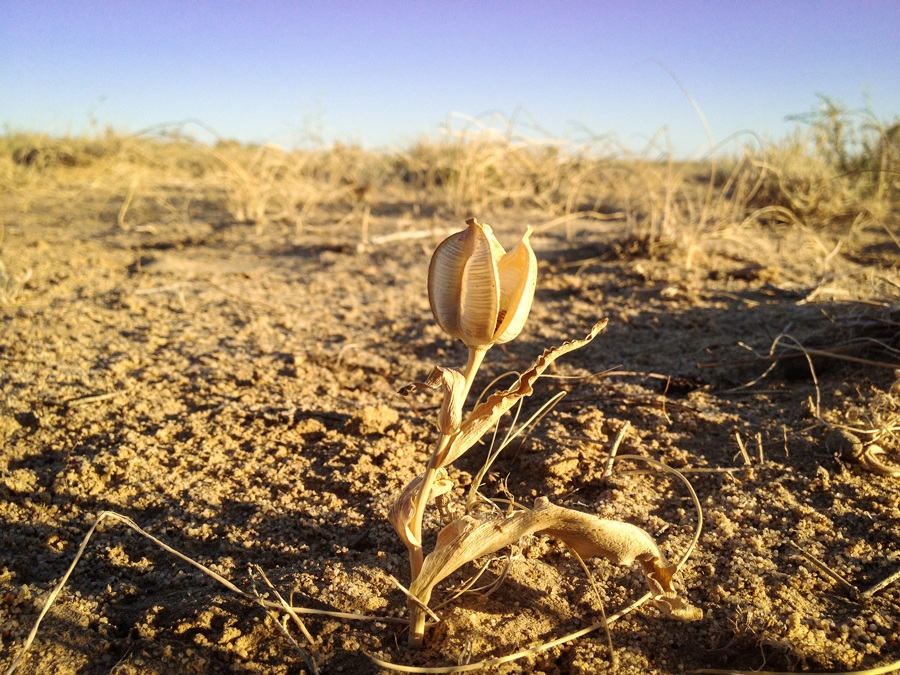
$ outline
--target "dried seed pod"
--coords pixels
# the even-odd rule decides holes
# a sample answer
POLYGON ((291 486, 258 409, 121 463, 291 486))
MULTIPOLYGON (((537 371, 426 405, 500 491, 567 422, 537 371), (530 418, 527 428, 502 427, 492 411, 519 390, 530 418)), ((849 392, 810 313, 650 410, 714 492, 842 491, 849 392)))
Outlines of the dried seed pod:
POLYGON ((533 301, 537 274, 537 261, 528 239, 532 231, 530 227, 517 245, 507 254, 489 226, 469 218, 467 229, 450 236, 439 245, 433 254, 428 273, 428 296, 434 317, 443 330, 472 348, 486 348, 494 344, 507 342, 518 336, 524 326, 533 301))

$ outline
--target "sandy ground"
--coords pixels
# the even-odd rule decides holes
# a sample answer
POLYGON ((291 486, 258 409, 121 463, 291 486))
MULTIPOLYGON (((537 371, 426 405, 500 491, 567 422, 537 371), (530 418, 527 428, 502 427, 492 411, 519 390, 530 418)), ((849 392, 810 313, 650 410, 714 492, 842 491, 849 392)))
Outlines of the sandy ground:
MULTIPOLYGON (((267 591, 254 565, 297 607, 369 614, 384 622, 305 616, 312 645, 289 620, 285 626, 322 673, 376 673, 367 653, 398 663, 441 666, 497 657, 598 623, 601 605, 584 572, 559 542, 536 535, 489 563, 480 584, 507 577, 492 594, 469 593, 443 606, 421 652, 408 649, 403 625, 386 619, 405 616, 405 598, 389 577, 408 583, 407 553, 385 517, 398 491, 423 468, 434 436, 435 396, 399 397, 402 385, 423 380, 434 365, 462 365, 465 348, 442 334, 430 315, 424 282, 430 254, 442 234, 464 223, 441 213, 417 216, 407 204, 373 206, 370 235, 432 230, 441 233, 358 248, 359 221, 323 211, 299 232, 273 223, 261 231, 200 212, 124 230, 116 226, 116 205, 47 197, 22 210, 10 195, 2 198, 8 283, 0 324, 0 668, 8 667, 100 511, 111 510, 131 518, 148 533, 248 590, 267 591)), ((885 230, 874 225, 815 233, 781 225, 706 242, 688 269, 680 259, 652 259, 617 223, 575 228, 570 242, 557 227, 534 234, 541 275, 531 319, 517 341, 491 351, 474 389, 509 371, 522 370, 545 348, 584 334, 592 322, 608 316, 610 326, 592 344, 563 358, 525 406, 526 416, 556 393, 567 392, 552 413, 499 457, 482 491, 530 505, 537 498, 643 526, 675 560, 690 542, 698 517, 684 485, 635 462, 619 461, 611 483, 600 480, 609 450, 623 425, 630 424, 618 453, 647 456, 686 471, 703 506, 703 536, 678 578, 684 595, 705 613, 699 622, 679 622, 644 604, 610 626, 620 673, 678 673, 702 668, 859 670, 900 659, 900 581, 858 597, 796 553, 796 544, 862 592, 900 570, 900 477, 880 474, 855 459, 853 442, 832 432, 834 424, 875 430, 897 425, 900 395, 897 389, 900 252, 885 230)), ((310 669, 265 611, 120 523, 101 524, 19 668, 19 673, 299 673, 310 669)), ((598 631, 492 672, 595 673, 610 669, 604 632, 598 631)), ((639 569, 588 562, 608 614, 619 611, 645 592, 639 569)), ((541 213, 477 213, 510 245, 541 213)), ((451 471, 460 497, 485 457, 487 444, 462 458, 451 471)), ((474 571, 466 567, 438 588, 435 606, 474 571)), ((880 439, 885 461, 899 461, 897 431, 880 439)), ((426 519, 431 542, 442 517, 435 509, 426 519)))

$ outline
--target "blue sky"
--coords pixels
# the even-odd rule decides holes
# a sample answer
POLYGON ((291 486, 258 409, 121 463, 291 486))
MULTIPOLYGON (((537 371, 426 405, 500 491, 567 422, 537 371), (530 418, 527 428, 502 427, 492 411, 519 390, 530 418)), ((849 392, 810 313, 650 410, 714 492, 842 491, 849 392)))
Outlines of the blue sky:
POLYGON ((481 118, 496 113, 518 119, 523 132, 563 137, 611 134, 626 146, 639 151, 663 127, 679 156, 700 155, 707 144, 702 123, 672 73, 701 108, 716 142, 746 129, 768 138, 780 138, 794 125, 784 117, 814 109, 819 92, 855 108, 869 107, 881 120, 900 116, 900 2, 894 0, 843 2, 825 0, 684 2, 635 0, 579 2, 521 0, 517 2, 361 0, 305 1, 99 1, 0 0, 0 123, 7 130, 68 134, 109 126, 126 133, 185 118, 198 118, 225 137, 293 146, 314 139, 360 143, 367 147, 407 147, 421 137, 436 137, 441 124, 452 118, 454 129, 464 125, 456 113, 481 118))

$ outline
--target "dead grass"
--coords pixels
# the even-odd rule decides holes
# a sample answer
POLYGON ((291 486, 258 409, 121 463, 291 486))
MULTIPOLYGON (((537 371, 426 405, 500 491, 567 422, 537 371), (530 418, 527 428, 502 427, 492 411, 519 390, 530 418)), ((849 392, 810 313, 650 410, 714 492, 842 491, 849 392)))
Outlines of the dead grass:
POLYGON ((277 221, 298 229, 325 209, 352 217, 368 208, 415 214, 431 211, 456 220, 487 211, 534 209, 564 227, 571 241, 579 221, 620 220, 621 235, 652 256, 689 266, 710 247, 727 242, 748 245, 742 230, 754 224, 807 228, 814 233, 831 226, 849 231, 872 224, 883 227, 900 192, 900 125, 845 108, 823 96, 821 107, 796 119, 805 126, 783 141, 747 147, 739 157, 695 162, 676 162, 663 132, 638 153, 622 148, 614 139, 586 134, 581 138, 553 138, 516 120, 494 116, 483 119, 454 117, 432 138, 424 138, 407 148, 379 154, 344 145, 289 151, 273 146, 248 146, 221 139, 213 145, 198 143, 178 130, 160 129, 136 136, 108 131, 91 136, 57 138, 16 132, 0 138, 0 186, 16 194, 21 210, 40 204, 42 196, 68 191, 73 198, 89 191, 107 217, 114 213, 119 228, 142 227, 169 214, 190 217, 193 201, 214 207, 202 217, 252 225, 258 236, 277 221), (174 205, 167 196, 175 184, 183 190, 185 201, 174 205))

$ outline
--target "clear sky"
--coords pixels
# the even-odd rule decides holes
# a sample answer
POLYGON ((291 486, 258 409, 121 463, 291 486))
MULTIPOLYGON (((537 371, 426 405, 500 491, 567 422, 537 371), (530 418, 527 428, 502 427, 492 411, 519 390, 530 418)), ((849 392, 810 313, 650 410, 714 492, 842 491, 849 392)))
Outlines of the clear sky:
POLYGON ((7 130, 66 134, 110 126, 125 133, 184 118, 198 118, 225 137, 293 146, 314 138, 363 144, 367 147, 407 147, 422 136, 435 137, 453 113, 479 117, 494 113, 519 119, 525 132, 533 124, 555 137, 610 134, 637 151, 664 126, 681 157, 702 151, 707 141, 703 125, 672 73, 701 108, 716 142, 744 129, 778 139, 794 126, 784 117, 813 110, 819 92, 855 108, 868 107, 882 120, 900 116, 900 0, 581 1, 399 0, 138 0, 0 0, 0 123, 7 130))

